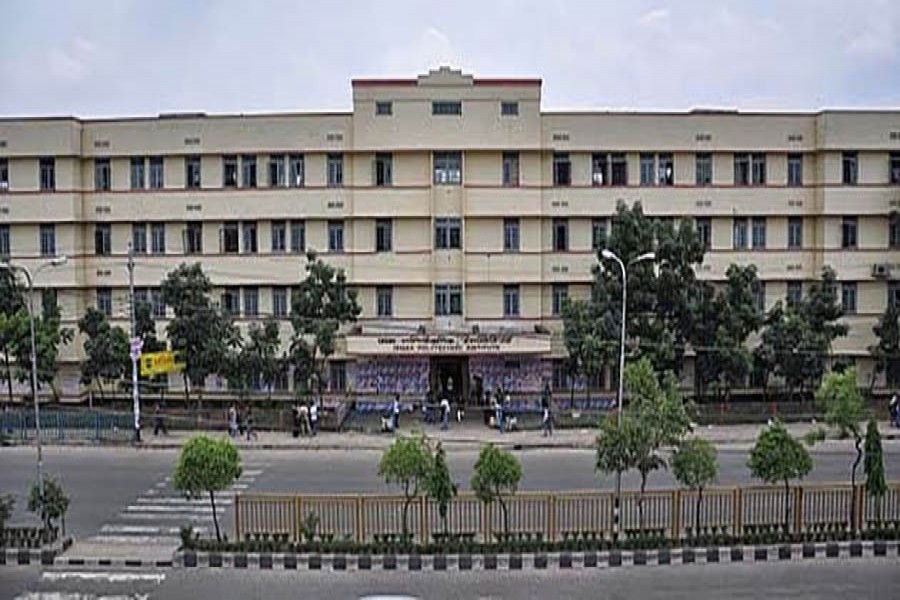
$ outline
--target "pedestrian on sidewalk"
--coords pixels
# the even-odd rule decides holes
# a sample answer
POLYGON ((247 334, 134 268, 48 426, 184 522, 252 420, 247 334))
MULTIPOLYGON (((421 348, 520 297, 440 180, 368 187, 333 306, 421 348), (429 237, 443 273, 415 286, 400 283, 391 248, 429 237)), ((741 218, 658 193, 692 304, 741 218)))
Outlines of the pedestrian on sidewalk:
POLYGON ((502 402, 502 398, 499 392, 497 392, 494 397, 493 406, 495 414, 495 419, 498 430, 502 435, 503 432, 503 424, 504 414, 502 402))
POLYGON ((892 427, 900 427, 900 398, 898 398, 898 393, 895 392, 892 397, 889 403, 889 408, 891 424, 892 427))
POLYGON ((300 434, 300 407, 299 403, 295 403, 292 409, 292 437, 296 439, 300 434))
POLYGON ((154 408, 154 419, 153 417, 154 425, 154 436, 157 436, 161 430, 163 435, 167 435, 167 430, 164 421, 164 417, 161 411, 160 405, 157 401, 154 408))
POLYGON ((246 412, 245 416, 246 428, 246 437, 247 441, 256 440, 258 437, 256 433, 253 428, 254 424, 254 419, 252 411, 252 406, 248 406, 246 412))
POLYGON ((318 403, 315 401, 313 401, 309 409, 309 415, 311 434, 314 438, 317 434, 319 425, 319 414, 318 403))
POLYGON ((449 426, 450 416, 451 409, 449 401, 445 395, 440 401, 441 421, 441 430, 448 430, 449 426))
POLYGON ((544 390, 543 390, 541 398, 542 416, 542 433, 543 437, 552 436, 552 415, 551 411, 552 395, 550 388, 549 383, 545 382, 544 390))
POLYGON ((309 410, 308 406, 304 403, 300 403, 299 408, 299 424, 300 434, 305 437, 310 433, 311 427, 309 416, 309 410))
POLYGON ((237 410, 233 402, 229 407, 227 413, 227 417, 229 436, 233 438, 237 437, 238 433, 238 419, 237 410))
POLYGON ((399 393, 395 395, 392 405, 393 423, 393 429, 395 432, 399 430, 400 424, 400 415, 401 409, 399 393))

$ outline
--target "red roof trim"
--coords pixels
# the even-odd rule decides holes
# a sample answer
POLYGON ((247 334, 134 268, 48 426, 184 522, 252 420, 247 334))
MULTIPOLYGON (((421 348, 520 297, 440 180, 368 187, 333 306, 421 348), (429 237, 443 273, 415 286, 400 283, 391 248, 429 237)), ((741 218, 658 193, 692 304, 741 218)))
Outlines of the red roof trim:
POLYGON ((491 78, 489 79, 474 79, 474 85, 493 86, 530 86, 535 85, 540 86, 543 81, 539 78, 491 78))
POLYGON ((354 87, 397 87, 416 86, 417 82, 415 79, 352 79, 350 84, 354 87))

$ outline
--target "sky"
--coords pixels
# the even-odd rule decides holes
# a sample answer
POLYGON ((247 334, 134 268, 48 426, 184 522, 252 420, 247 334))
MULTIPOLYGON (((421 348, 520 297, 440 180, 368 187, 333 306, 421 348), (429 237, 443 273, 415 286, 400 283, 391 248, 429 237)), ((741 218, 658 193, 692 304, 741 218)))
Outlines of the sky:
POLYGON ((542 110, 597 109, 683 110, 699 107, 751 110, 811 110, 852 107, 900 107, 900 0, 676 0, 670 1, 460 0, 436 2, 425 0, 271 0, 107 0, 2 0, 4 28, 0 40, 0 116, 49 115, 102 116, 153 115, 162 112, 248 113, 278 111, 345 111, 351 108, 350 80, 355 77, 413 77, 445 64, 480 77, 542 77, 542 110))

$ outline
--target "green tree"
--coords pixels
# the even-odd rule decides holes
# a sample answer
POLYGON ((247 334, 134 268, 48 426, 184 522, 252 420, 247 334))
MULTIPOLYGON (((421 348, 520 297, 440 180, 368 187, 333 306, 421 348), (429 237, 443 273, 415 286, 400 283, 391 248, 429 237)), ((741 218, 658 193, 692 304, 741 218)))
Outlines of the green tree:
POLYGON ((837 428, 842 437, 849 435, 853 436, 856 456, 851 469, 851 485, 855 487, 857 469, 862 459, 862 446, 863 440, 862 423, 866 417, 866 408, 864 400, 858 386, 856 368, 849 368, 842 373, 832 372, 825 376, 816 394, 816 400, 824 409, 826 423, 831 426, 837 428))
POLYGON ((694 531, 700 533, 700 518, 702 498, 704 488, 715 482, 718 474, 717 453, 716 449, 709 441, 698 438, 682 441, 672 456, 672 466, 676 480, 683 486, 689 489, 697 491, 697 499, 695 509, 694 531))
POLYGON ((273 319, 268 319, 262 325, 253 322, 248 331, 248 339, 243 349, 245 358, 252 367, 257 378, 267 388, 270 399, 274 387, 279 377, 284 371, 285 365, 278 355, 280 344, 280 335, 278 322, 273 319))
POLYGON ((399 436, 394 441, 385 451, 379 465, 378 474, 389 485, 398 485, 402 488, 404 496, 404 503, 402 511, 402 524, 404 537, 409 536, 408 508, 419 495, 421 489, 427 486, 428 479, 432 471, 432 457, 427 440, 424 435, 412 434, 408 436, 399 436))
POLYGON ((242 471, 239 453, 235 446, 227 439, 215 440, 202 435, 191 438, 183 447, 174 473, 173 482, 175 489, 183 492, 187 498, 194 498, 206 493, 210 500, 217 539, 221 542, 221 537, 215 502, 215 492, 227 489, 240 476, 242 471))
POLYGON ((829 364, 833 340, 847 335, 848 325, 841 321, 844 314, 840 301, 840 295, 835 271, 826 265, 822 270, 821 279, 810 284, 808 293, 800 304, 800 311, 806 321, 809 338, 807 349, 809 354, 808 362, 806 366, 808 381, 813 388, 817 388, 829 364))
POLYGON ((12 495, 6 494, 2 494, 0 497, 0 533, 2 533, 8 520, 11 516, 15 505, 15 501, 12 495))
POLYGON ((872 379, 870 388, 874 386, 876 375, 885 374, 885 382, 888 387, 895 387, 900 385, 900 304, 890 304, 879 319, 878 323, 872 328, 878 342, 869 348, 875 362, 875 373, 872 379))
POLYGON ((880 524, 882 517, 882 510, 883 498, 887 491, 883 458, 883 451, 880 433, 875 419, 871 418, 868 422, 865 441, 864 471, 866 478, 865 488, 867 494, 876 499, 877 511, 877 519, 880 524))
POLYGON ((615 416, 602 417, 596 441, 596 470, 605 474, 615 474, 619 476, 636 466, 635 457, 636 438, 639 434, 639 426, 633 417, 628 413, 624 413, 621 418, 621 425, 615 416))
POLYGON ((211 302, 209 295, 212 291, 212 285, 199 263, 189 265, 182 263, 178 268, 168 274, 161 287, 162 300, 173 309, 174 315, 167 327, 168 339, 172 349, 180 354, 185 365, 183 373, 185 398, 189 402, 191 387, 197 387, 201 399, 207 377, 216 373, 227 374, 229 350, 237 345, 237 331, 230 319, 211 302))
POLYGON ((3 356, 4 362, 2 376, 7 385, 8 401, 13 402, 13 373, 12 366, 14 362, 15 347, 18 342, 17 334, 25 328, 20 323, 28 319, 24 303, 23 292, 14 273, 8 269, 0 269, 0 352, 3 356))
POLYGON ((61 520, 63 535, 65 535, 65 517, 71 500, 65 493, 60 483, 55 478, 44 475, 44 512, 42 508, 40 486, 36 481, 30 489, 28 499, 28 510, 35 513, 40 513, 40 517, 45 529, 49 531, 52 527, 55 520, 61 520))
POLYGON ((350 288, 343 270, 335 268, 318 258, 315 252, 309 250, 307 254, 306 275, 292 295, 291 320, 294 332, 289 351, 290 360, 295 369, 295 380, 302 381, 312 379, 316 382, 314 393, 321 393, 325 365, 329 357, 334 353, 336 337, 341 326, 355 321, 361 311, 355 291, 350 288))
POLYGON ((482 448, 474 467, 474 471, 471 480, 471 486, 477 497, 488 507, 495 501, 499 504, 503 516, 504 534, 509 535, 509 522, 508 509, 504 496, 514 494, 517 490, 522 477, 522 469, 518 459, 509 452, 500 450, 492 444, 486 444, 482 448))
MULTIPOLYGON (((70 343, 74 336, 74 330, 61 327, 61 319, 58 308, 54 307, 52 311, 43 316, 35 315, 35 332, 38 386, 48 386, 55 396, 57 391, 52 387, 57 374, 57 362, 60 346, 70 343)), ((31 382, 31 360, 30 327, 27 312, 22 318, 17 320, 19 330, 14 334, 17 341, 13 347, 16 366, 16 379, 21 383, 31 382)))
MULTIPOLYGON (((602 316, 594 313, 596 305, 588 300, 567 299, 563 304, 562 313, 564 328, 563 335, 570 364, 575 374, 585 376, 586 388, 589 396, 591 379, 602 371, 609 357, 609 350, 612 346, 608 336, 609 329, 605 326, 602 316)), ((573 393, 575 377, 571 380, 573 393)))
POLYGON ((432 463, 432 467, 426 481, 426 494, 437 502, 439 515, 441 519, 443 531, 445 535, 449 533, 448 516, 450 503, 457 493, 458 487, 451 477, 444 449, 438 441, 432 463))
POLYGON ((86 336, 83 344, 85 358, 81 366, 83 384, 96 383, 102 399, 104 395, 103 381, 113 381, 121 379, 130 368, 129 347, 128 336, 121 327, 112 327, 104 313, 90 306, 78 323, 79 331, 86 336))
POLYGON ((783 424, 777 420, 760 432, 754 447, 751 450, 748 466, 753 477, 760 479, 768 483, 784 483, 784 504, 785 530, 788 531, 790 520, 790 480, 802 478, 812 470, 812 459, 804 446, 791 436, 783 424))
MULTIPOLYGON (((142 353, 151 353, 163 351, 167 349, 167 344, 158 338, 156 324, 153 317, 152 308, 148 301, 137 301, 135 305, 135 336, 142 340, 142 353)), ((148 376, 142 375, 139 370, 139 379, 152 381, 158 384, 164 384, 167 379, 167 375, 148 376)))

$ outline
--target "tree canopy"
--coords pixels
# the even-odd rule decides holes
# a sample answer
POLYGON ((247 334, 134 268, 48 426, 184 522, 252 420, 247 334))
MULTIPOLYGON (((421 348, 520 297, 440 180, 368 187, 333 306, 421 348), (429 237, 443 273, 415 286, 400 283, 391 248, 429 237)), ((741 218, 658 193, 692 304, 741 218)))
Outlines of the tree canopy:
POLYGON ((215 492, 227 489, 242 473, 240 457, 237 448, 227 439, 215 440, 200 434, 192 438, 183 446, 174 474, 173 483, 175 489, 182 491, 189 499, 205 494, 209 495, 217 538, 221 541, 221 536, 215 503, 215 492))
POLYGON ((409 535, 408 509, 413 500, 420 494, 420 490, 426 487, 432 472, 433 458, 426 438, 419 434, 412 434, 408 436, 398 436, 384 452, 379 465, 378 473, 388 485, 398 485, 402 488, 405 499, 402 514, 403 536, 409 535))
POLYGON ((130 367, 129 341, 126 332, 120 327, 111 326, 105 314, 90 306, 78 323, 79 331, 85 335, 83 345, 85 356, 81 366, 82 384, 96 383, 103 398, 103 381, 113 381, 122 378, 130 367))
POLYGON ((788 526, 790 509, 789 484, 790 480, 804 477, 812 470, 812 460, 806 448, 798 441, 791 436, 783 424, 777 420, 761 431, 754 446, 751 450, 749 459, 747 463, 753 477, 760 479, 768 483, 774 483, 783 482, 785 490, 784 503, 785 528, 788 526))
POLYGON ((505 533, 509 534, 509 522, 508 509, 504 497, 515 493, 522 478, 522 468, 517 458, 510 453, 499 449, 492 444, 485 444, 482 448, 477 459, 471 479, 471 486, 476 495, 484 504, 489 505, 496 501, 500 506, 502 513, 505 533))

